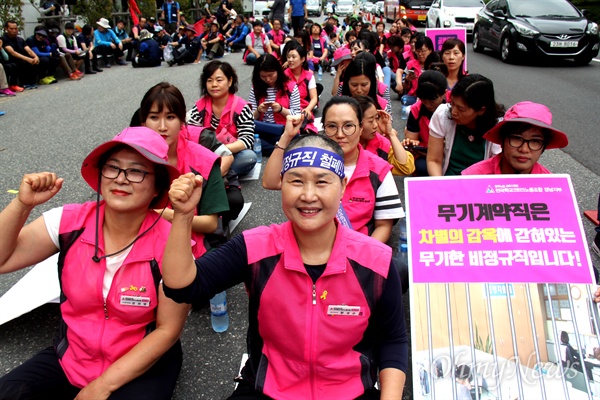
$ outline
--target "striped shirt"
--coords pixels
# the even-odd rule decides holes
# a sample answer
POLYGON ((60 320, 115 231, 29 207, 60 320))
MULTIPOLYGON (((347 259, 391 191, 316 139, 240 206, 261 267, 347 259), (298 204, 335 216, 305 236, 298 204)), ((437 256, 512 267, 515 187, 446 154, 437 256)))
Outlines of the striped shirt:
MULTIPOLYGON (((247 149, 252 149, 254 144, 254 116, 250 104, 246 104, 243 108, 240 114, 234 122, 237 130, 237 139, 243 142, 247 149)), ((199 112, 195 104, 191 111, 190 110, 187 122, 188 124, 202 127, 204 124, 203 117, 199 112)), ((220 120, 214 113, 212 113, 211 122, 211 127, 216 130, 219 124, 220 120)))
MULTIPOLYGON (((289 110, 291 115, 295 115, 300 113, 301 106, 300 105, 300 97, 299 92, 297 86, 295 86, 290 96, 289 105, 289 110)), ((272 109, 268 108, 266 112, 263 114, 262 121, 268 123, 275 123, 274 116, 272 109)), ((267 90, 267 96, 264 102, 275 102, 277 92, 275 88, 269 87, 267 90)), ((253 87, 251 87, 248 102, 254 111, 258 108, 255 96, 253 87)))

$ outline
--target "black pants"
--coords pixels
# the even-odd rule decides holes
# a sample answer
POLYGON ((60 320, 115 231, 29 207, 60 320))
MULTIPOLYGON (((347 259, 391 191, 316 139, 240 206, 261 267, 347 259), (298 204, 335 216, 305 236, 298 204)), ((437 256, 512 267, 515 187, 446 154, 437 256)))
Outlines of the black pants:
MULTIPOLYGON (((0 400, 6 400, 67 399, 73 399, 81 389, 71 385, 58 361, 58 357, 53 347, 49 347, 33 357, 20 366, 11 371, 0 379, 0 400)), ((144 374, 121 387, 110 396, 110 400, 121 399, 126 400, 171 399, 182 363, 182 356, 181 343, 178 341, 144 374)))
MULTIPOLYGON (((93 69, 98 69, 98 62, 97 55, 96 50, 92 51, 92 59, 90 59, 88 54, 87 53, 84 57, 84 61, 85 71, 87 73, 93 69)), ((73 58, 78 61, 79 57, 75 55, 73 55, 73 58)))
POLYGON ((21 86, 26 85, 34 85, 36 82, 36 77, 38 73, 40 64, 32 65, 25 61, 19 60, 13 60, 16 65, 16 73, 21 86))
POLYGON ((150 59, 141 57, 136 58, 138 59, 133 59, 132 63, 134 67, 144 68, 149 67, 156 67, 161 65, 161 60, 150 59))
POLYGON ((18 84, 18 67, 16 63, 14 62, 3 62, 2 64, 4 68, 5 73, 8 83, 9 86, 13 86, 18 84))
POLYGON ((97 55, 101 55, 104 61, 105 65, 111 63, 108 61, 108 57, 114 55, 115 59, 115 61, 119 59, 123 56, 123 52, 118 46, 114 49, 110 46, 103 45, 99 45, 94 48, 97 55))
POLYGON ((292 26, 294 35, 295 35, 299 32, 304 28, 304 16, 292 16, 291 19, 292 26))
POLYGON ((132 42, 126 42, 128 43, 123 43, 123 54, 127 49, 127 53, 126 60, 128 61, 132 61, 132 58, 134 54, 134 46, 132 42))
POLYGON ((245 50, 246 48, 246 46, 244 41, 240 42, 237 42, 231 43, 231 47, 233 51, 241 50, 245 50))
POLYGON ((59 57, 47 57, 43 56, 39 58, 40 62, 39 65, 38 74, 40 79, 49 76, 53 76, 56 74, 56 70, 59 63, 59 57))
POLYGON ((185 63, 193 63, 198 55, 197 53, 191 53, 187 48, 182 50, 178 49, 174 49, 173 52, 174 61, 178 64, 181 65, 185 63))

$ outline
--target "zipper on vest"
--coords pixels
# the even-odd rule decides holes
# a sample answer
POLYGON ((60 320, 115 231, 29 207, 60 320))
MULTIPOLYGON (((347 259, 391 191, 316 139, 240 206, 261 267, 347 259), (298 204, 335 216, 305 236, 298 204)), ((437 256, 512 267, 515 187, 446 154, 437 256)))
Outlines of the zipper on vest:
POLYGON ((109 319, 107 309, 107 304, 105 300, 103 304, 104 315, 106 320, 108 320, 109 319))
POLYGON ((316 295, 316 284, 313 284, 312 289, 312 304, 315 305, 316 305, 317 298, 316 295))

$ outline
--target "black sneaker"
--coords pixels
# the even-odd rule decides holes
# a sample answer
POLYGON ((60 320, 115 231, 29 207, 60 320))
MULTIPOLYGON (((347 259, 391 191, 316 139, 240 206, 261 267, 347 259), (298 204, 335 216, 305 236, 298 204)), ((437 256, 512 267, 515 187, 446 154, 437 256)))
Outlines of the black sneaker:
POLYGON ((86 70, 85 73, 87 75, 97 74, 97 72, 93 70, 86 70))
POLYGON ((102 69, 98 67, 93 67, 93 71, 98 72, 103 72, 103 69, 102 69))

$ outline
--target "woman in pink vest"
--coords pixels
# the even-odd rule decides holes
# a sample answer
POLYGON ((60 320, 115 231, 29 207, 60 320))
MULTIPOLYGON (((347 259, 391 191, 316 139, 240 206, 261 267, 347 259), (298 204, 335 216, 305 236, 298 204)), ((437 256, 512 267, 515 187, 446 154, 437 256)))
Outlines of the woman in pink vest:
MULTIPOLYGON (((147 91, 142 100, 139 111, 141 125, 145 126, 160 134, 165 140, 169 146, 168 155, 169 164, 177 169, 182 174, 193 172, 203 177, 203 195, 198 205, 196 215, 193 222, 193 240, 201 246, 194 245, 194 257, 200 257, 204 251, 204 235, 213 233, 217 230, 219 221, 219 214, 227 212, 229 208, 225 187, 221 173, 220 164, 221 160, 219 156, 197 142, 187 140, 187 127, 185 123, 186 106, 184 98, 178 88, 166 82, 161 82, 147 91)), ((173 211, 170 207, 162 213, 162 217, 169 221, 173 219, 173 211)), ((226 160, 233 159, 233 155, 224 155, 226 160)))
MULTIPOLYGON (((448 71, 447 80, 447 88, 449 93, 457 82, 466 75, 466 71, 464 71, 464 64, 466 51, 464 42, 459 39, 448 39, 443 44, 439 52, 443 62, 446 66, 448 71)), ((448 95, 448 101, 450 100, 448 95)))
POLYGON ((253 110, 255 122, 255 131, 259 136, 262 142, 262 153, 267 156, 271 154, 273 146, 282 134, 287 115, 295 115, 300 113, 300 97, 297 85, 288 78, 276 57, 272 55, 262 55, 256 62, 252 76, 252 85, 248 99, 249 103, 253 110))
MULTIPOLYGON (((371 97, 374 101, 378 109, 384 110, 391 115, 391 103, 385 100, 383 96, 379 94, 380 82, 377 80, 375 71, 376 65, 375 57, 371 54, 362 51, 348 66, 345 71, 341 94, 347 96, 355 96, 362 95, 371 97)), ((381 89, 387 88, 383 83, 381 89)))
MULTIPOLYGON (((344 166, 344 153, 336 142, 322 135, 309 134, 293 139, 282 154, 277 177, 281 188, 282 208, 288 220, 282 224, 255 228, 233 238, 228 243, 194 262, 189 247, 191 216, 201 193, 201 180, 188 173, 173 183, 170 194, 175 216, 165 255, 164 279, 167 295, 179 302, 189 303, 203 300, 222 290, 244 282, 249 300, 248 358, 237 380, 238 385, 230 399, 381 399, 401 400, 408 361, 408 345, 401 297, 402 287, 387 245, 351 230, 335 219, 348 182, 344 166)), ((294 137, 300 129, 303 117, 288 116, 285 137, 294 137)), ((338 105, 330 109, 338 116, 353 112, 338 105)), ((348 130, 343 124, 339 130, 348 130)))
POLYGON ((313 118, 313 111, 318 103, 318 95, 317 84, 313 73, 308 69, 307 58, 307 52, 305 48, 296 42, 291 41, 286 44, 285 48, 287 68, 284 71, 285 75, 293 82, 297 85, 300 96, 301 112, 307 116, 312 122, 313 118))
POLYGON ((253 150, 254 140, 254 117, 250 105, 243 99, 235 95, 238 88, 238 78, 236 72, 229 63, 214 60, 204 66, 200 81, 200 86, 202 97, 196 103, 190 112, 186 123, 202 127, 210 127, 216 131, 217 139, 227 147, 235 157, 231 167, 238 175, 244 175, 253 169, 257 161, 256 155, 253 150))
MULTIPOLYGON (((182 362, 182 353, 179 338, 190 307, 176 303, 164 295, 161 279, 163 253, 171 225, 152 209, 164 209, 168 203, 168 188, 171 181, 180 175, 167 161, 168 146, 161 136, 144 126, 126 129, 110 141, 99 146, 86 157, 81 168, 82 177, 97 194, 97 201, 80 204, 70 204, 47 211, 28 225, 24 226, 34 208, 49 201, 61 190, 64 180, 49 172, 27 174, 22 179, 18 195, 0 214, 0 223, 4 230, 0 238, 0 274, 16 271, 38 263, 56 253, 60 253, 57 268, 61 291, 61 328, 54 346, 44 350, 0 379, 0 397, 10 399, 46 398, 51 399, 147 399, 150 393, 156 398, 171 399, 182 362)), ((188 239, 187 250, 191 253, 188 239)))
MULTIPOLYGON (((349 180, 341 203, 338 218, 356 231, 366 234, 384 243, 389 239, 394 222, 405 216, 391 170, 391 165, 376 155, 363 149, 360 143, 364 120, 361 109, 356 99, 345 96, 331 98, 323 109, 323 123, 325 135, 336 141, 344 151, 344 168, 349 180)), ((282 151, 293 138, 286 129, 268 162, 263 175, 263 187, 274 190, 281 189, 280 173, 283 161, 282 151)))
POLYGON ((360 139, 360 144, 365 150, 378 156, 385 161, 392 165, 392 175, 405 176, 412 174, 414 170, 414 159, 413 155, 405 150, 399 138, 396 130, 392 128, 391 120, 391 116, 382 110, 377 110, 374 102, 369 96, 357 96, 355 98, 360 105, 363 116, 362 132, 360 139))
POLYGON ((439 106, 446 101, 446 86, 447 84, 445 76, 439 71, 428 70, 423 72, 418 81, 417 95, 418 99, 416 103, 410 107, 410 111, 404 132, 405 140, 404 138, 403 145, 412 147, 415 158, 416 176, 428 176, 426 158, 426 150, 417 150, 413 147, 422 147, 427 148, 429 141, 429 125, 432 115, 439 106))

